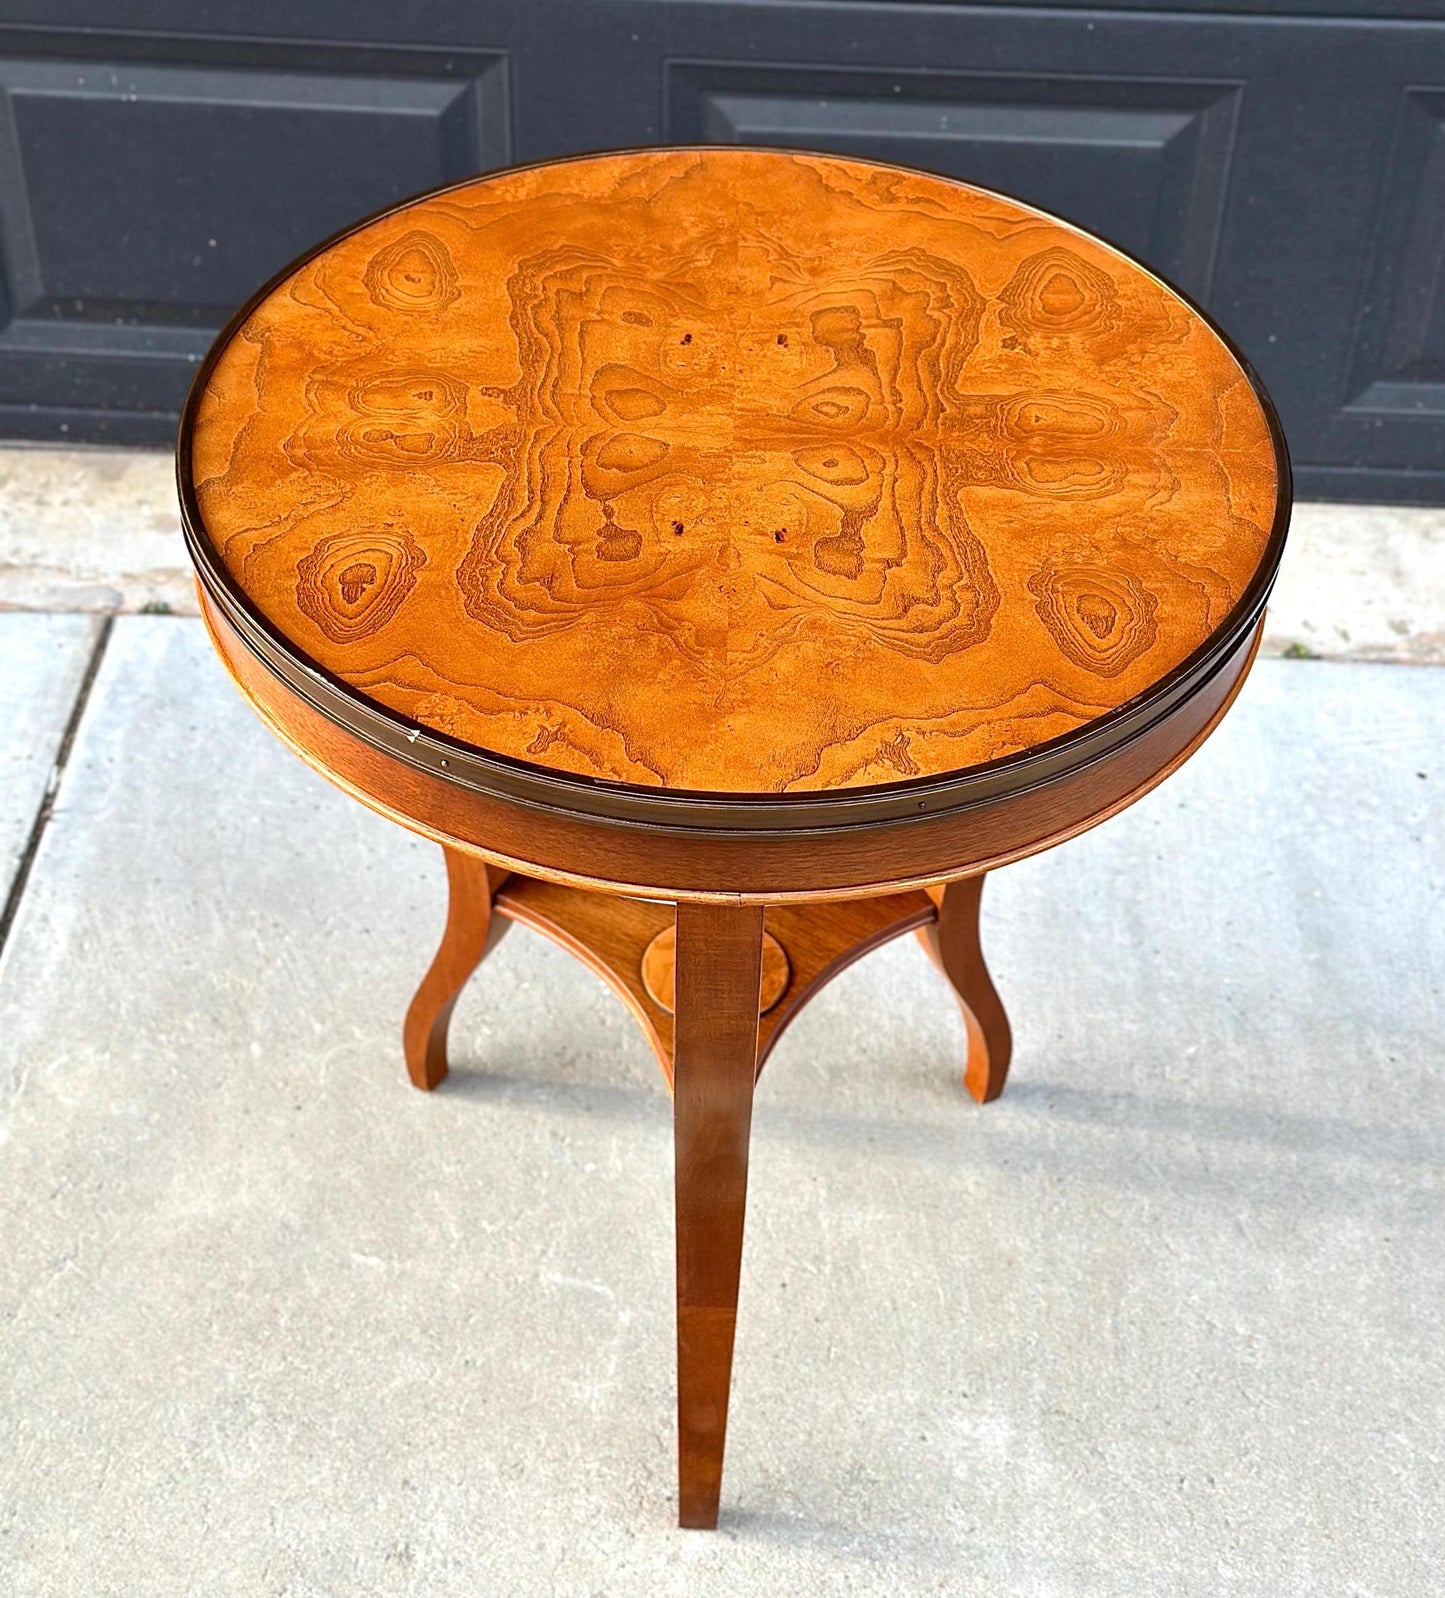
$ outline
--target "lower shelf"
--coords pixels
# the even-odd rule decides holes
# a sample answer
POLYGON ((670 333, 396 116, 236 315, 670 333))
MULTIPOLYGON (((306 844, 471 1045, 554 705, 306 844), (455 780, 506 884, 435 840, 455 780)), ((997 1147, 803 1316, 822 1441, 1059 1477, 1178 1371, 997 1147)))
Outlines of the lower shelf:
MULTIPOLYGON (((673 1016, 653 995, 671 990, 658 962, 667 960, 665 942, 653 951, 644 980, 644 958, 655 939, 673 925, 674 911, 670 903, 620 897, 513 874, 495 891, 495 911, 558 942, 606 980, 637 1019, 672 1085, 673 1016)), ((759 1020, 758 1071, 787 1024, 825 983, 856 960, 895 937, 936 920, 935 900, 921 890, 852 901, 768 907, 764 927, 786 955, 785 986, 759 1020)))

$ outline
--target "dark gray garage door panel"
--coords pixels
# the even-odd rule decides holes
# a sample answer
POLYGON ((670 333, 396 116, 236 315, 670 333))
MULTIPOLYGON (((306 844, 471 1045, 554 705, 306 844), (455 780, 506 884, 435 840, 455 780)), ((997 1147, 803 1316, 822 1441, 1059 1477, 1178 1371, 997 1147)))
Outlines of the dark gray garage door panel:
MULTIPOLYGON (((1426 491, 1445 498, 1440 466, 1445 465, 1445 90, 1410 87, 1400 93, 1399 116, 1377 213, 1366 218, 1373 236, 1373 250, 1363 277, 1354 347, 1341 407, 1323 429, 1319 447, 1321 456, 1364 462, 1381 471, 1426 469, 1433 480, 1426 491)), ((1332 475, 1348 475, 1337 467, 1332 475)))
POLYGON ((216 66, 198 50, 189 61, 156 65, 124 60, 118 50, 79 59, 0 59, 0 229, 5 271, 0 357, 0 423, 9 433, 153 440, 167 436, 192 367, 235 305, 309 243, 390 200, 510 160, 503 57, 490 53, 432 61, 374 51, 319 72, 314 50, 270 50, 266 65, 216 66))

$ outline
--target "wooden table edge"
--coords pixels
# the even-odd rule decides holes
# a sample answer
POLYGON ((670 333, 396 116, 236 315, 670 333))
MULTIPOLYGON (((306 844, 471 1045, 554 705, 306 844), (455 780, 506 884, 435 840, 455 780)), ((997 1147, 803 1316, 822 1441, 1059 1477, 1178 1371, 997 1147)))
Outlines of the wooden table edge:
MULTIPOLYGON (((565 885, 628 896, 717 904, 775 904, 823 902, 868 897, 928 887, 993 870, 1069 840, 1119 813, 1165 780, 1205 742, 1232 706, 1258 654, 1265 621, 1264 614, 1234 654, 1200 690, 1167 718, 1170 726, 1223 682, 1224 690, 1203 724, 1136 783, 1069 822, 1008 847, 985 851, 941 870, 925 870, 814 887, 773 887, 730 890, 684 882, 626 880, 566 869, 553 862, 502 849, 426 821, 338 770, 318 746, 352 747, 353 755, 381 772, 416 777, 415 772, 329 720, 283 685, 246 647, 198 581, 199 608, 212 642, 235 685, 268 728, 312 769, 374 811, 426 838, 505 868, 565 885)), ((578 838, 591 831, 599 851, 605 847, 607 832, 621 825, 642 835, 655 830, 633 823, 595 822, 579 828, 578 838)), ((1130 751, 1127 744, 1099 763, 1108 766, 1130 751)), ((811 840, 820 854, 828 849, 827 836, 811 840)), ((1002 808, 1019 802, 1023 795, 997 801, 1002 808)), ((1160 731, 1158 723, 1133 742, 1160 731)), ((885 831, 889 824, 876 823, 870 830, 885 831)), ((457 795, 478 797, 458 788, 457 795)))

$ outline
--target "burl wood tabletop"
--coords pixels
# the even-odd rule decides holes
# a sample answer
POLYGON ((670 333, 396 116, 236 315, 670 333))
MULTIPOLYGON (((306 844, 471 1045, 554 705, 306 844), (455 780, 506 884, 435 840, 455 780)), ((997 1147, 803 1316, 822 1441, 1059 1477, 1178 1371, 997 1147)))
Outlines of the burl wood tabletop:
POLYGON ((289 643, 373 702, 486 750, 562 772, 666 788, 762 793, 856 787, 953 772, 1058 738, 1145 692, 1218 630, 1266 559, 1280 474, 1267 416, 1240 364, 1210 326, 1176 294, 1106 245, 1017 203, 941 179, 848 160, 730 148, 594 157, 490 177, 414 203, 344 237, 302 265, 252 311, 217 359, 195 413, 190 457, 202 527, 237 587, 289 643))

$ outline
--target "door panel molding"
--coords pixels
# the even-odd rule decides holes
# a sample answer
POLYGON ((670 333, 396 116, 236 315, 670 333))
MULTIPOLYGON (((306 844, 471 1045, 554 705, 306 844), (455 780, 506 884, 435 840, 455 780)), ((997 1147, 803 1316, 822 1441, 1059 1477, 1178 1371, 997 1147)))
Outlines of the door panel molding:
POLYGON ((327 51, 267 45, 238 65, 234 45, 193 42, 187 60, 138 59, 136 40, 91 41, 88 55, 0 55, 0 426, 13 435, 105 438, 120 442, 167 442, 193 369, 237 302, 316 239, 415 191, 511 160, 506 56, 500 52, 327 51))

